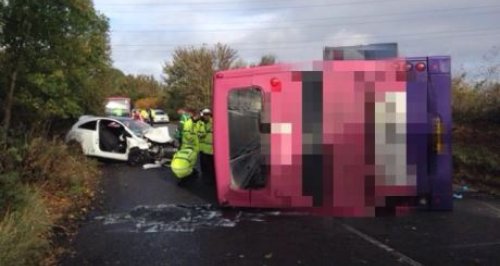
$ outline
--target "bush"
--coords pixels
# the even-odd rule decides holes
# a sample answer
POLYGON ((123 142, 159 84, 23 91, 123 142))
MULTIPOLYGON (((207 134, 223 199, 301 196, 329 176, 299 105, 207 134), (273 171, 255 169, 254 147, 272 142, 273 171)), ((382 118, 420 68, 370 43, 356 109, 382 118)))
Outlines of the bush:
POLYGON ((500 139, 500 126, 493 123, 477 123, 473 124, 456 124, 453 133, 453 150, 454 174, 456 180, 459 181, 463 180, 472 183, 496 187, 500 187, 500 142, 497 140, 500 139))
POLYGON ((494 175, 500 173, 500 156, 496 153, 484 147, 473 147, 458 144, 454 146, 454 160, 457 167, 457 172, 465 174, 469 173, 474 173, 482 175, 482 176, 490 174, 494 175))
POLYGON ((22 202, 24 193, 19 193, 20 189, 21 191, 22 186, 19 181, 19 175, 15 172, 0 174, 0 207, 1 205, 0 213, 0 217, 4 215, 7 210, 17 209, 17 206, 22 202))
POLYGON ((464 74, 453 79, 452 85, 453 101, 452 105, 453 117, 456 122, 463 123, 500 123, 500 84, 496 82, 467 82, 464 74))
MULTIPOLYGON (((50 254, 52 260, 54 255, 46 252, 53 251, 51 245, 57 246, 57 242, 51 242, 51 228, 67 228, 68 217, 74 217, 84 215, 83 211, 93 197, 99 171, 96 162, 85 157, 80 151, 71 149, 60 140, 47 140, 38 137, 32 138, 25 136, 23 138, 9 139, 7 143, 0 143, 0 260, 0 265, 37 265, 50 254), (37 186, 38 190, 28 188, 37 186)), ((49 260, 43 263, 51 263, 49 260)))
POLYGON ((454 175, 457 180, 465 180, 468 182, 491 187, 500 187, 500 138, 500 82, 492 80, 470 81, 467 80, 464 74, 453 79, 452 87, 453 99, 452 106, 454 123, 453 138, 453 149, 454 175))
POLYGON ((37 190, 24 186, 23 185, 23 189, 15 190, 22 195, 23 201, 16 210, 8 212, 5 214, 0 222, 0 265, 38 265, 46 254, 50 247, 48 236, 51 226, 51 220, 48 214, 47 209, 37 190))
POLYGON ((48 141, 42 138, 34 138, 30 143, 23 162, 22 177, 23 182, 33 182, 42 183, 50 188, 50 190, 64 192, 69 192, 80 191, 81 188, 96 178, 99 174, 96 162, 87 158, 77 150, 72 150, 61 141, 56 139, 48 141))
POLYGON ((18 171, 21 166, 26 148, 27 148, 27 144, 22 139, 18 138, 9 138, 6 142, 0 141, 0 173, 5 173, 14 171, 18 171))

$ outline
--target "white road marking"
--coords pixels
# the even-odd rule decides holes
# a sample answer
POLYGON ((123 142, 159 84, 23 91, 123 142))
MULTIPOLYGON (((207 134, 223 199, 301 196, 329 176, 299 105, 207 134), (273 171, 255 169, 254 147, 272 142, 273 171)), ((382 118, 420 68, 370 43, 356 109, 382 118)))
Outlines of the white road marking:
POLYGON ((497 207, 493 205, 483 201, 477 200, 479 203, 489 208, 494 211, 496 211, 494 212, 498 215, 500 215, 500 208, 497 207))
POLYGON ((350 226, 346 224, 342 224, 343 227, 350 232, 358 236, 368 242, 384 250, 393 256, 397 258, 399 262, 405 263, 409 265, 416 266, 420 266, 424 265, 420 263, 403 254, 383 243, 369 236, 350 226))
POLYGON ((490 242, 478 243, 470 244, 454 245, 448 246, 451 248, 464 248, 479 247, 492 246, 496 245, 500 245, 500 241, 496 241, 498 242, 490 242))

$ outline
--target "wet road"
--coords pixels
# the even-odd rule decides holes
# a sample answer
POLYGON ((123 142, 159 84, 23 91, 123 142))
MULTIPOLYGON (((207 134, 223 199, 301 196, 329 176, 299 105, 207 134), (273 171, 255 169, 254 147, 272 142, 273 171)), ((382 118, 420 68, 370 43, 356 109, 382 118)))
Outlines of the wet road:
POLYGON ((62 260, 62 265, 497 265, 500 260, 500 199, 473 194, 466 194, 463 200, 456 200, 454 212, 436 212, 418 213, 405 217, 361 218, 344 219, 325 217, 315 217, 269 210, 263 211, 232 209, 220 209, 214 207, 215 193, 213 187, 206 186, 199 180, 187 188, 178 188, 168 168, 144 170, 117 163, 107 165, 104 169, 104 187, 103 206, 92 213, 81 229, 74 244, 75 254, 62 260))

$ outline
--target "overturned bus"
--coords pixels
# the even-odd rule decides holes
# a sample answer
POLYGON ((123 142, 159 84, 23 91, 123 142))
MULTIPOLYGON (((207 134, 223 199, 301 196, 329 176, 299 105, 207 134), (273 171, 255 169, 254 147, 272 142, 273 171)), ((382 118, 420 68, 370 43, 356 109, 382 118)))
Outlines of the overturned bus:
POLYGON ((288 208, 335 216, 372 216, 384 214, 398 214, 415 209, 452 210, 451 107, 450 57, 445 56, 376 60, 319 61, 308 65, 279 65, 223 71, 215 74, 213 99, 214 121, 214 152, 219 204, 231 206, 269 208, 288 208))

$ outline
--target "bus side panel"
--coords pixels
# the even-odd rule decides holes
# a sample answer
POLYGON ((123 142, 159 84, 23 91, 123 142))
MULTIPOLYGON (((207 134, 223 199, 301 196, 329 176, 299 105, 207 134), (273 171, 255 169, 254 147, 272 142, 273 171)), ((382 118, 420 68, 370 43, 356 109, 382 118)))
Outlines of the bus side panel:
POLYGON ((365 203, 365 174, 367 174, 366 159, 366 122, 373 124, 373 121, 365 121, 365 106, 368 93, 374 93, 376 83, 372 82, 369 89, 364 82, 368 72, 373 72, 376 62, 356 61, 335 61, 325 63, 324 72, 324 85, 325 89, 323 131, 323 144, 326 152, 324 153, 325 164, 330 170, 325 172, 328 176, 324 179, 324 183, 331 188, 325 191, 330 200, 324 202, 333 207, 334 216, 365 216, 370 212, 365 203))
POLYGON ((331 168, 329 175, 333 182, 323 183, 331 187, 325 192, 325 197, 332 197, 332 201, 324 201, 327 205, 333 202, 333 214, 337 216, 374 216, 376 211, 386 209, 393 212, 416 195, 416 178, 406 160, 407 150, 406 132, 407 118, 407 86, 405 72, 395 71, 394 66, 404 64, 401 59, 377 61, 340 61, 324 64, 324 84, 326 92, 324 102, 324 140, 324 160, 331 161, 325 165, 331 168))
POLYGON ((297 207, 312 206, 312 198, 302 195, 303 186, 302 181, 302 138, 301 134, 302 130, 301 97, 302 86, 300 81, 293 81, 294 72, 288 71, 274 73, 267 73, 259 75, 255 75, 253 79, 253 85, 262 88, 265 94, 264 113, 266 116, 263 122, 268 124, 264 127, 269 129, 269 132, 261 132, 261 134, 269 134, 268 138, 269 142, 262 145, 268 145, 267 149, 270 153, 268 156, 269 170, 265 188, 251 190, 251 207, 297 207), (271 84, 271 79, 276 79, 280 82, 278 86, 273 87, 271 84))

